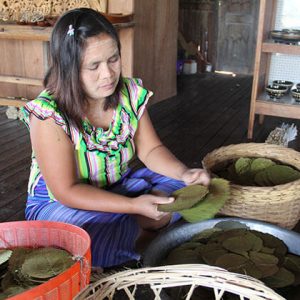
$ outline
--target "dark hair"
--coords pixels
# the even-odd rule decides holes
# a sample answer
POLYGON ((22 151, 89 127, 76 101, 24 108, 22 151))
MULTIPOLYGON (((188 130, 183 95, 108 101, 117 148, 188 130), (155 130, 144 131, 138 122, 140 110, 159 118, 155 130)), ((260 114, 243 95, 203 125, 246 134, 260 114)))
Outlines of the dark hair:
MULTIPOLYGON (((59 18, 53 29, 50 42, 50 67, 44 79, 44 86, 55 98, 59 109, 71 120, 75 123, 79 130, 82 130, 82 118, 84 113, 84 109, 89 105, 80 78, 80 69, 82 61, 82 56, 86 41, 90 37, 105 33, 111 36, 117 43, 118 48, 120 53, 120 41, 117 33, 113 25, 101 14, 93 9, 85 8, 79 8, 68 11, 59 18), (73 30, 73 35, 68 33, 71 24, 73 30)), ((104 111, 111 107, 116 107, 118 103, 118 94, 122 86, 122 77, 121 75, 114 94, 106 98, 104 106, 104 111)))

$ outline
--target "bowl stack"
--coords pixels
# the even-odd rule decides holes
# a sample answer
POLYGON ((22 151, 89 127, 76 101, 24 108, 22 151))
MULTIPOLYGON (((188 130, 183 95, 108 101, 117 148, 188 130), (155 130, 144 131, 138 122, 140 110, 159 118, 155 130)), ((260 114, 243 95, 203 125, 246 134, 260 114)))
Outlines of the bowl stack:
POLYGON ((291 94, 292 98, 296 101, 294 102, 300 102, 300 83, 296 84, 294 88, 293 89, 294 84, 292 81, 282 80, 274 80, 271 84, 266 87, 266 91, 269 96, 271 100, 276 100, 280 99, 285 95, 291 94))

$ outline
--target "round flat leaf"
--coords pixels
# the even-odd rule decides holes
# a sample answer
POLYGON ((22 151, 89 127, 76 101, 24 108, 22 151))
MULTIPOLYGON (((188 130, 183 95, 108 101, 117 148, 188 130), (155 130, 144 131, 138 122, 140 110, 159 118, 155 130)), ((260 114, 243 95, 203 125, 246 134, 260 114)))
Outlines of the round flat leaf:
POLYGON ((284 268, 280 268, 278 272, 273 275, 269 277, 264 278, 263 280, 267 286, 268 286, 272 288, 282 288, 293 284, 295 280, 295 277, 293 273, 284 268))
POLYGON ((287 269, 293 272, 300 273, 300 256, 295 255, 291 254, 287 254, 285 257, 284 263, 283 266, 287 269))
POLYGON ((274 248, 265 247, 263 246, 260 251, 263 253, 270 254, 274 254, 275 250, 274 248))
POLYGON ((236 270, 241 268, 246 265, 249 260, 243 256, 236 254, 232 253, 228 253, 221 256, 217 259, 215 263, 217 267, 218 266, 226 269, 229 271, 236 270))
POLYGON ((238 273, 247 275, 253 277, 257 279, 261 279, 262 277, 262 271, 255 265, 250 261, 246 261, 248 262, 239 268, 235 270, 231 270, 238 273))
POLYGON ((268 277, 273 275, 278 272, 279 269, 277 265, 278 263, 278 259, 276 256, 260 252, 252 251, 249 252, 249 257, 250 259, 261 272, 262 274, 261 278, 268 277))
MULTIPOLYGON (((246 232, 241 232, 241 234, 236 236, 236 235, 232 237, 228 237, 228 238, 223 240, 222 245, 223 247, 232 252, 245 255, 245 252, 252 250, 258 251, 262 248, 263 244, 262 240, 258 237, 251 233, 252 232, 244 231, 246 232)), ((237 231, 233 232, 235 234, 236 232, 237 231)), ((227 232, 230 233, 230 231, 227 232)))
POLYGON ((275 165, 275 162, 270 159, 264 158, 256 158, 252 160, 250 168, 252 174, 254 175, 258 172, 263 170, 270 166, 275 165))
POLYGON ((217 178, 212 178, 209 188, 209 192, 204 199, 191 208, 178 211, 186 221, 191 222, 197 222, 214 217, 224 205, 228 199, 230 194, 229 182, 223 179, 217 178))
POLYGON ((252 160, 251 158, 247 158, 241 157, 235 163, 235 169, 238 176, 244 175, 246 173, 250 171, 252 160))
POLYGON ((218 228, 213 227, 215 228, 212 228, 204 230, 197 234, 193 236, 192 241, 207 242, 212 235, 223 230, 220 229, 218 228))
POLYGON ((74 262, 71 255, 66 250, 54 248, 43 248, 35 249, 35 251, 27 255, 22 266, 21 270, 24 275, 29 277, 38 278, 44 279, 53 277, 61 273, 71 266, 74 262))
POLYGON ((219 234, 213 237, 212 238, 209 242, 214 242, 223 243, 226 239, 238 236, 244 235, 247 231, 247 229, 245 228, 235 228, 237 229, 233 229, 220 232, 219 234))
POLYGON ((278 185, 287 183, 300 179, 300 172, 288 166, 282 165, 273 165, 275 166, 271 166, 266 169, 269 180, 274 184, 272 185, 278 185))
POLYGON ((202 185, 190 185, 176 191, 171 195, 176 198, 175 199, 172 203, 164 204, 160 204, 158 205, 158 209, 159 211, 168 212, 176 212, 180 210, 187 209, 192 207, 197 203, 203 199, 208 192, 208 188, 202 185))
POLYGON ((216 249, 211 251, 202 253, 202 258, 206 264, 211 265, 215 265, 218 258, 222 256, 223 255, 228 253, 229 252, 224 249, 216 249))
POLYGON ((259 171, 259 172, 255 174, 254 178, 254 182, 259 186, 272 186, 274 185, 272 181, 270 181, 266 168, 265 170, 259 171))
POLYGON ((274 249, 274 254, 280 261, 280 263, 283 262, 285 256, 288 250, 287 247, 283 241, 276 237, 270 234, 261 232, 260 231, 250 230, 250 232, 251 232, 262 239, 264 248, 265 247, 272 248, 274 249))
POLYGON ((222 222, 218 222, 214 227, 214 228, 218 228, 223 230, 225 231, 234 229, 238 229, 242 228, 245 229, 249 229, 249 228, 246 224, 236 221, 220 221, 222 222))

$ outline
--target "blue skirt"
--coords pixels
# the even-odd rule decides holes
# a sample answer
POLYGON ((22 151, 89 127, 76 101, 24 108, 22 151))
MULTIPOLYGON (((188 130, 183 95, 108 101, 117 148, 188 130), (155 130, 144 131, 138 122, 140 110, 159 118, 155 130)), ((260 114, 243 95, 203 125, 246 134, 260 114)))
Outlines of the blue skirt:
MULTIPOLYGON (((91 238, 92 265, 96 267, 109 267, 119 265, 131 260, 140 260, 140 254, 135 251, 135 243, 141 231, 141 229, 133 215, 125 214, 120 214, 76 209, 65 206, 58 201, 50 201, 48 193, 44 179, 41 177, 34 191, 34 196, 29 195, 27 201, 25 215, 27 220, 43 220, 63 222, 79 226, 88 232, 91 238)), ((153 190, 162 191, 169 195, 174 191, 185 186, 183 182, 154 173, 145 167, 135 172, 128 172, 116 183, 107 189, 113 192, 132 197, 148 193, 153 190)), ((171 223, 176 221, 181 217, 177 214, 173 214, 171 223)))

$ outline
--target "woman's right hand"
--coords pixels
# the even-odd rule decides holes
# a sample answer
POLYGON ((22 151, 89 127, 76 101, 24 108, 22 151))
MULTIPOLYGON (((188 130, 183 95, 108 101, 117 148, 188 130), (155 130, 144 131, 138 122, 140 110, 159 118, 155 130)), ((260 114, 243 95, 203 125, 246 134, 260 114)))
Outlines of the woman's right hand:
POLYGON ((170 213, 168 213, 159 211, 158 208, 158 204, 164 204, 171 203, 174 201, 174 197, 168 197, 158 196, 150 194, 145 194, 134 198, 133 197, 134 205, 136 208, 137 214, 142 215, 155 220, 160 220, 164 217, 170 213))

